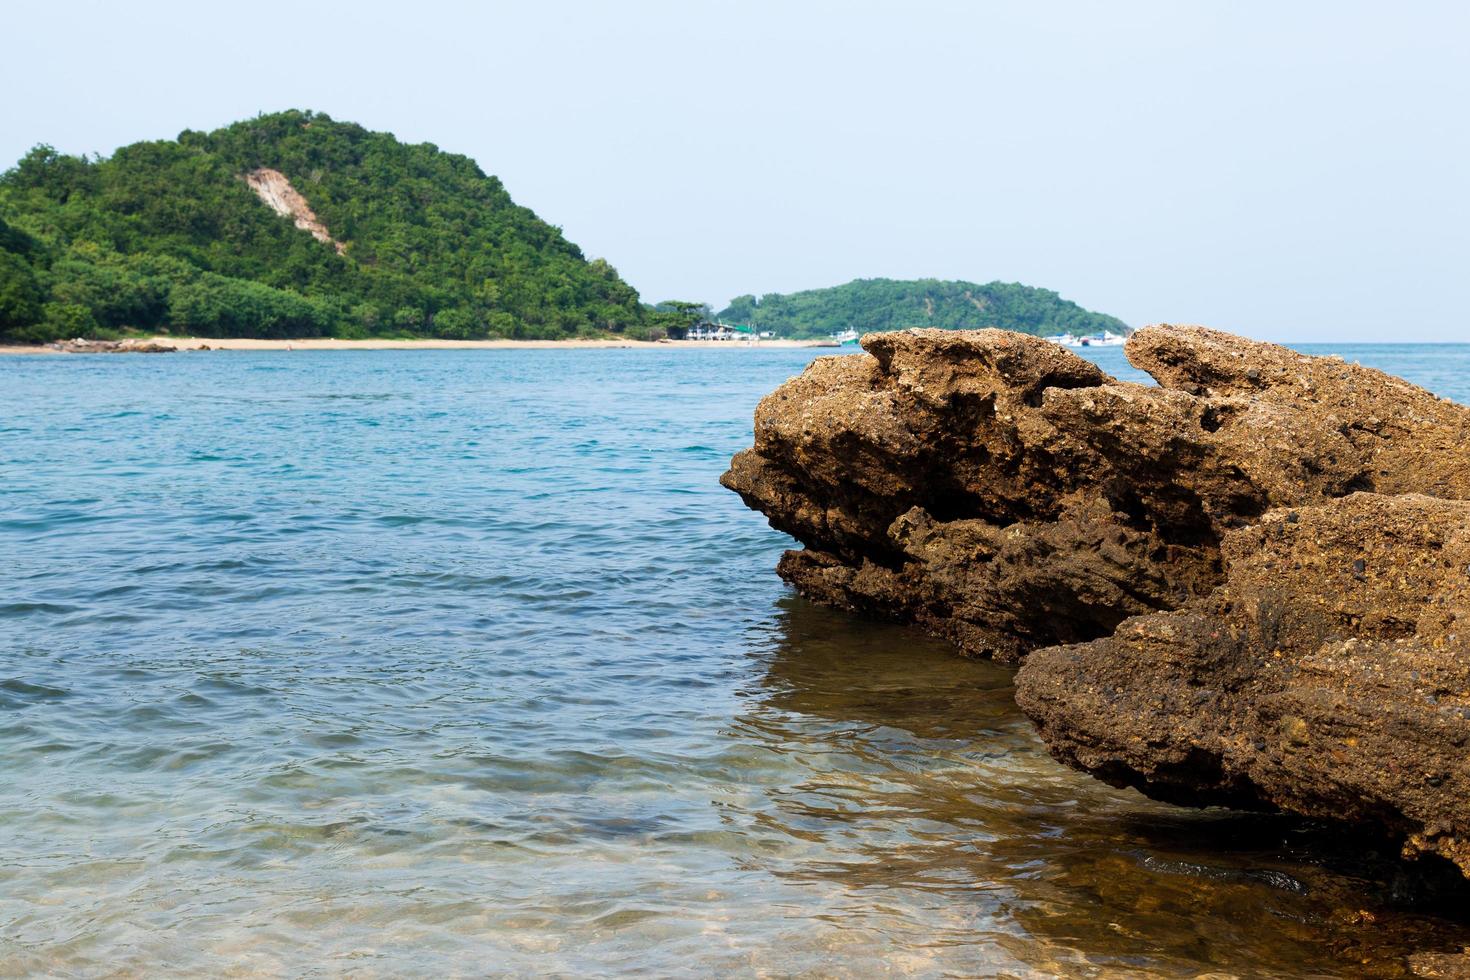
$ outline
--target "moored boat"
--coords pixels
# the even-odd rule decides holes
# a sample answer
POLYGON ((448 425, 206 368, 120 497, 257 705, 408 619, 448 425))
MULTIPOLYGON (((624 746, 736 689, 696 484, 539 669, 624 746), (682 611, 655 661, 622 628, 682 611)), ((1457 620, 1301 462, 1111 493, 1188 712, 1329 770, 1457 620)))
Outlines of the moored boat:
POLYGON ((1092 347, 1103 347, 1124 346, 1127 337, 1106 330, 1100 333, 1081 336, 1077 336, 1070 333, 1064 333, 1046 336, 1046 340, 1069 348, 1092 347))

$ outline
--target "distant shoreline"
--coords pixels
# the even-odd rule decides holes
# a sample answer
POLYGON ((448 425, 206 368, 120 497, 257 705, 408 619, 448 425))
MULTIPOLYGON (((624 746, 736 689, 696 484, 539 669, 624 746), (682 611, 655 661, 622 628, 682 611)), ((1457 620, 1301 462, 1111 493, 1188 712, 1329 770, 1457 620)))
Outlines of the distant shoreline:
MULTIPOLYGON (((628 339, 517 340, 513 339, 470 340, 424 339, 405 340, 381 338, 354 339, 316 338, 289 339, 215 338, 154 336, 140 339, 139 343, 150 343, 173 347, 179 351, 218 350, 246 351, 377 350, 412 350, 619 349, 664 350, 673 349, 730 350, 813 348, 827 347, 836 350, 836 344, 827 340, 788 340, 766 339, 752 344, 736 341, 639 341, 628 339)), ((55 354, 74 353, 43 345, 0 345, 0 354, 55 354)))

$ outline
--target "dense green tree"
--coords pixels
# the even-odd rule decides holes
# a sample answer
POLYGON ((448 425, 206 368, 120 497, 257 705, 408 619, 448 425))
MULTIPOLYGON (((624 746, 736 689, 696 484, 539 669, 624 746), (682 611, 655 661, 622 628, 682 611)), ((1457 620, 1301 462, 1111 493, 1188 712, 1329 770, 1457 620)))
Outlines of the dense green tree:
POLYGON ((37 333, 32 339, 44 341, 95 336, 100 329, 90 309, 82 305, 72 303, 48 302, 43 306, 41 323, 37 329, 37 333))
POLYGON ((25 235, 0 220, 0 340, 29 341, 43 339, 37 331, 37 325, 41 319, 46 293, 29 259, 34 251, 34 242, 25 235))
POLYGON ((488 336, 488 327, 476 314, 464 308, 455 307, 434 315, 433 332, 436 336, 452 339, 462 339, 467 340, 480 339, 488 336))
POLYGON ((178 284, 171 290, 168 319, 176 330, 204 336, 282 338, 324 335, 334 323, 330 311, 322 305, 288 290, 281 290, 259 283, 205 273, 192 282, 178 284))
POLYGON ((995 327, 1039 335, 1065 332, 1088 334, 1109 330, 1122 334, 1129 329, 1122 321, 1108 315, 1091 312, 1049 290, 1012 283, 977 284, 959 281, 866 279, 839 286, 788 294, 747 295, 736 298, 718 317, 724 321, 746 324, 790 337, 820 337, 851 328, 863 332, 922 327, 957 329, 995 327))
POLYGON ((35 192, 63 205, 75 193, 88 193, 96 190, 96 171, 85 157, 74 157, 58 153, 52 146, 39 144, 20 160, 8 176, 8 182, 18 189, 35 192))
POLYGON ((648 324, 644 332, 652 339, 667 337, 674 339, 683 339, 694 325, 710 318, 711 312, 708 304, 689 301, 670 300, 657 303, 648 317, 648 324))
POLYGON ((29 328, 37 322, 41 316, 44 293, 30 265, 19 255, 13 252, 0 250, 0 337, 19 339, 20 332, 29 328))
MULTIPOLYGON (((753 323, 756 317, 757 297, 750 294, 746 294, 733 299, 728 307, 720 313, 719 317, 722 321, 745 324, 753 323)), ((778 294, 768 294, 774 296, 778 294)))
POLYGON ((142 329, 155 329, 165 324, 172 281, 167 276, 149 275, 117 253, 107 252, 89 243, 82 243, 51 266, 52 296, 58 302, 88 308, 98 324, 110 328, 136 327, 142 329))

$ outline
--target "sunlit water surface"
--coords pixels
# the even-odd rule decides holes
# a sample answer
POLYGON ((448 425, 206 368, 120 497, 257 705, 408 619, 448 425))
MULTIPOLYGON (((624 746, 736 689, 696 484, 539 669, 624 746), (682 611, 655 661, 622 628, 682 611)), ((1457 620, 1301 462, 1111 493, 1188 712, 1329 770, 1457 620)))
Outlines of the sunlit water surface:
MULTIPOLYGON (((1470 943, 1464 926, 1429 913, 1418 886, 1372 845, 1293 820, 1178 810, 1110 789, 1053 763, 1013 704, 1009 671, 964 659, 913 631, 856 620, 796 599, 772 573, 786 540, 715 482, 731 454, 749 443, 754 403, 808 361, 812 351, 212 352, 162 357, 0 357, 0 974, 93 975, 175 973, 306 975, 612 974, 1270 976, 1394 975, 1408 950, 1470 943)), ((1469 401, 1470 347, 1340 349, 1469 401)), ((1090 355, 1129 378, 1118 350, 1090 355)))

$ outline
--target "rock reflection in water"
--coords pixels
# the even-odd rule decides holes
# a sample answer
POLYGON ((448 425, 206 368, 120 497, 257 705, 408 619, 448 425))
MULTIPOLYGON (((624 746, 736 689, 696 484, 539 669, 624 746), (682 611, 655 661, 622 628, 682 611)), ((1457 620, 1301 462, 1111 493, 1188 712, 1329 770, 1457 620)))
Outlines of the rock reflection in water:
POLYGON ((826 855, 786 862, 777 872, 789 879, 843 887, 849 928, 883 934, 943 968, 967 972, 999 967, 995 948, 1031 970, 1065 975, 1408 976, 1407 955, 1421 949, 1457 950, 1470 941, 1470 924, 1449 911, 1470 908, 1470 891, 1446 867, 1402 864, 1381 842, 1347 836, 1338 828, 1277 816, 1177 809, 1105 786, 1053 763, 1012 701, 1009 669, 956 657, 951 648, 899 627, 864 622, 791 598, 784 605, 762 690, 742 718, 743 736, 764 740, 807 763, 808 778, 770 791, 771 821, 789 836, 822 845, 826 855))

